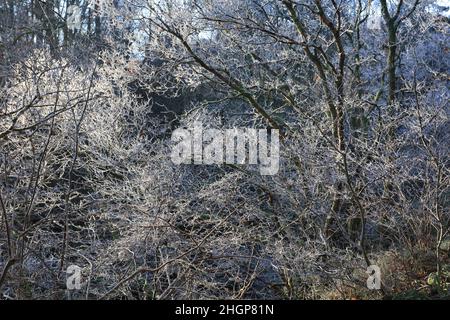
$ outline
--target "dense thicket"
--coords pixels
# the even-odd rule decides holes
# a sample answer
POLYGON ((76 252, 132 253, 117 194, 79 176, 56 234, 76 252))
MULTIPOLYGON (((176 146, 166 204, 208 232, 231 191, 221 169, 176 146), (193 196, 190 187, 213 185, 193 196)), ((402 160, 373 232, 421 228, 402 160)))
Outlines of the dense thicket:
POLYGON ((450 274, 449 195, 449 22, 446 1, 397 0, 393 1, 335 0, 163 0, 0 0, 0 299, 34 298, 71 299, 127 298, 131 299, 216 298, 318 298, 447 297, 450 274), (262 176, 254 166, 174 165, 170 158, 170 134, 176 126, 190 126, 195 120, 215 129, 238 127, 275 128, 282 132, 280 170, 275 176, 262 176), (82 289, 66 290, 66 270, 71 264, 82 267, 82 289), (368 265, 381 267, 383 290, 370 291, 366 287, 368 265))

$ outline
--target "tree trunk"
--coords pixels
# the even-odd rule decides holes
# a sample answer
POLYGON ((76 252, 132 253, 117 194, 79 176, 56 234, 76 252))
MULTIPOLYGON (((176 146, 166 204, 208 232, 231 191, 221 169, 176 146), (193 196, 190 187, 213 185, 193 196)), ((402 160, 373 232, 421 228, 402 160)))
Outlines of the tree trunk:
POLYGON ((388 5, 386 0, 380 0, 383 18, 386 24, 387 29, 388 33, 388 48, 387 61, 388 83, 388 94, 387 101, 390 106, 395 102, 396 84, 396 61, 397 39, 397 33, 396 20, 401 7, 401 2, 397 10, 397 14, 393 17, 390 15, 388 5))

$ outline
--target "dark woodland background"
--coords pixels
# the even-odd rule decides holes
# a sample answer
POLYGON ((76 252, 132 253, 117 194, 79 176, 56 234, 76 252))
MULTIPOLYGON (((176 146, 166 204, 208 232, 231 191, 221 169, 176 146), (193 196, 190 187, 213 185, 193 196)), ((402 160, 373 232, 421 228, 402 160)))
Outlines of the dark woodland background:
POLYGON ((436 299, 448 299, 450 279, 449 188, 449 2, 419 0, 159 0, 0 0, 0 299, 436 299), (170 161, 171 131, 190 124, 201 120, 206 128, 276 128, 282 132, 280 170, 276 176, 262 176, 252 166, 217 166, 175 165, 170 161), (381 290, 367 290, 365 272, 368 265, 380 266, 383 284, 381 290), (67 268, 71 265, 82 267, 82 287, 78 291, 66 289, 67 268))

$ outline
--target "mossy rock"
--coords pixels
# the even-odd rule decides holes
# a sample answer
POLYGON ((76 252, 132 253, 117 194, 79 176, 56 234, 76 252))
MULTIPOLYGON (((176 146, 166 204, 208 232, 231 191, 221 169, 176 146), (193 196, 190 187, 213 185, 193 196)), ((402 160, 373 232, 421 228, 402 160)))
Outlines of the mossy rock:
POLYGON ((439 248, 444 251, 449 252, 450 252, 450 239, 445 239, 447 240, 444 240, 441 244, 439 248))

